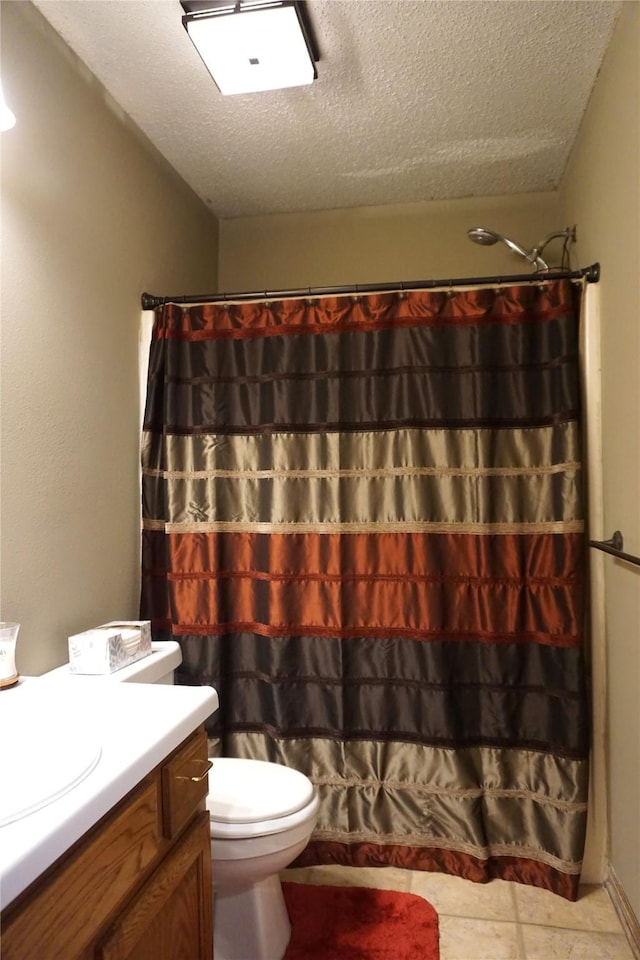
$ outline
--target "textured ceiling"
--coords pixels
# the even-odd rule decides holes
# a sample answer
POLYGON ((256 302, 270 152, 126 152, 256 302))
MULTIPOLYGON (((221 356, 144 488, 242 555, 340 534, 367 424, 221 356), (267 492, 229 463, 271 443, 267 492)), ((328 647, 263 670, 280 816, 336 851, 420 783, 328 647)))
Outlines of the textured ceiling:
POLYGON ((220 218, 238 216, 552 190, 558 185, 621 5, 609 0, 309 0, 308 11, 319 50, 318 78, 311 86, 256 94, 222 97, 183 29, 179 0, 34 0, 36 6, 167 160, 220 218))

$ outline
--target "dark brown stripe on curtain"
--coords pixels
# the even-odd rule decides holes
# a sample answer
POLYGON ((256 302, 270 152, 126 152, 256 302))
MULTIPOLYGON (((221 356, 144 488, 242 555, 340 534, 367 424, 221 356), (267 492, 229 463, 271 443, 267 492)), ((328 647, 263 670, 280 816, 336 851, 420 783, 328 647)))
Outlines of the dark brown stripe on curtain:
POLYGON ((407 643, 404 639, 367 637, 356 640, 322 639, 312 636, 264 638, 256 634, 245 633, 219 639, 219 643, 209 644, 197 636, 183 637, 181 641, 190 654, 189 661, 197 660, 197 672, 210 682, 233 679, 239 682, 269 677, 276 682, 297 684, 302 688, 307 684, 325 685, 329 689, 337 686, 380 685, 391 683, 406 684, 408 689, 431 686, 446 692, 459 685, 471 689, 516 689, 526 692, 544 691, 550 697, 578 699, 584 694, 584 679, 580 649, 539 645, 532 648, 524 662, 517 644, 499 646, 485 643, 461 645, 457 642, 407 643))
POLYGON ((206 645, 197 637, 181 637, 186 660, 195 674, 223 692, 221 714, 209 727, 212 737, 224 722, 227 733, 266 728, 271 736, 293 738, 309 735, 339 740, 393 740, 442 745, 524 745, 531 750, 552 751, 567 757, 583 757, 588 748, 589 732, 582 710, 585 682, 575 650, 541 648, 523 670, 516 646, 501 648, 469 641, 462 649, 456 637, 451 642, 426 645, 405 640, 365 638, 341 641, 316 637, 267 639, 248 633, 207 639, 206 645))
POLYGON ((567 364, 575 352, 575 333, 568 314, 560 314, 539 327, 506 325, 498 321, 487 322, 480 340, 475 328, 444 324, 430 328, 412 327, 383 329, 366 332, 356 330, 340 334, 329 333, 311 337, 303 333, 289 336, 273 336, 262 342, 220 341, 211 350, 211 341, 188 340, 176 345, 161 344, 154 356, 155 364, 150 371, 151 382, 162 377, 166 383, 206 387, 247 385, 260 387, 275 382, 287 388, 297 384, 309 385, 328 376, 336 383, 406 374, 417 375, 458 372, 543 371, 549 365, 567 364), (160 361, 167 346, 179 355, 180 363, 174 363, 171 355, 160 361))
MULTIPOLYGON (((210 342, 197 340, 182 345, 179 363, 151 362, 145 429, 184 434, 211 432, 225 435, 281 430, 366 430, 404 426, 433 426, 540 425, 575 418, 579 404, 574 358, 577 352, 576 331, 570 315, 558 317, 544 327, 547 337, 532 336, 529 325, 492 324, 480 346, 468 328, 397 329, 380 332, 288 338, 272 341, 218 343, 212 355, 210 342), (155 400, 159 390, 163 403, 155 400)), ((160 355, 165 344, 156 340, 151 349, 160 355)))

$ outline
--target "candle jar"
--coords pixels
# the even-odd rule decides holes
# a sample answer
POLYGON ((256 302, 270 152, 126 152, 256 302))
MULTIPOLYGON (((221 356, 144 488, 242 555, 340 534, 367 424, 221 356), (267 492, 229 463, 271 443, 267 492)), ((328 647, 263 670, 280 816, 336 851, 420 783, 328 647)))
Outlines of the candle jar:
POLYGON ((11 686, 17 682, 19 678, 16 668, 16 662, 15 655, 17 638, 20 627, 18 623, 1 621, 0 624, 0 688, 11 686))

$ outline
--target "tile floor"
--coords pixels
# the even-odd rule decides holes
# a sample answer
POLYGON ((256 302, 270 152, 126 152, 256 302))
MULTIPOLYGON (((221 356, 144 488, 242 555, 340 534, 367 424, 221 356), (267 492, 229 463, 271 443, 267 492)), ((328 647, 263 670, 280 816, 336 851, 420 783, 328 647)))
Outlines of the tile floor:
POLYGON ((331 866, 284 870, 281 879, 293 882, 367 886, 408 892, 425 897, 438 912, 440 932, 440 960, 634 960, 634 954, 626 938, 611 901, 603 888, 584 886, 578 901, 571 903, 545 890, 505 881, 496 880, 484 885, 445 875, 397 869, 392 867, 371 869, 331 866))

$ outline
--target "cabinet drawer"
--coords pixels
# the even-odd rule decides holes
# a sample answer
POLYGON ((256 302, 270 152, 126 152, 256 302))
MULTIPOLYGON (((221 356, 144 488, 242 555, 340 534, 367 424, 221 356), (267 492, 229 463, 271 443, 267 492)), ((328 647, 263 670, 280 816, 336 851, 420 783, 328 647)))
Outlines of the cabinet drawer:
POLYGON ((163 823, 164 835, 171 840, 188 822, 196 811, 203 808, 208 789, 208 771, 211 765, 207 756, 207 738, 203 726, 183 744, 162 767, 163 813, 163 823))
POLYGON ((79 956, 87 947, 94 933, 125 900, 139 883, 141 876, 157 857, 162 841, 160 834, 159 790, 157 779, 153 777, 143 783, 128 800, 125 808, 114 817, 91 832, 49 876, 38 883, 36 896, 27 899, 15 915, 10 907, 3 916, 2 960, 43 960, 47 958, 70 958, 79 956))

